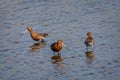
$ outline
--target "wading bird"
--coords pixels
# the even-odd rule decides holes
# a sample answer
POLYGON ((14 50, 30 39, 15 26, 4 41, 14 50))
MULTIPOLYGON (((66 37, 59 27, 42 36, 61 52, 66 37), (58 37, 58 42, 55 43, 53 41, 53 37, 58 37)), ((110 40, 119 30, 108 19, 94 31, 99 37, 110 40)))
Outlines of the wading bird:
POLYGON ((31 36, 32 39, 36 41, 40 41, 38 40, 44 41, 44 38, 49 35, 45 33, 38 33, 33 31, 31 26, 30 26, 28 27, 27 28, 23 33, 24 34, 27 32, 29 32, 31 36))
POLYGON ((58 40, 57 42, 51 44, 51 46, 50 46, 52 51, 54 52, 58 52, 58 55, 63 46, 66 47, 62 40, 58 40))
POLYGON ((87 36, 84 43, 86 45, 86 49, 88 52, 88 48, 91 47, 93 48, 94 46, 94 37, 93 39, 92 34, 93 33, 89 32, 88 31, 87 36))

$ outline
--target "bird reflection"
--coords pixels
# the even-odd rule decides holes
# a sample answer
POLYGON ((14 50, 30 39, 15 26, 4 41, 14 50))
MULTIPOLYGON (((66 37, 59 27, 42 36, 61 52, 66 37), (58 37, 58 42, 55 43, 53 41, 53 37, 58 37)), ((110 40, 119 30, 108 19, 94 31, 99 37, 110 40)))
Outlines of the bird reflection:
POLYGON ((53 64, 57 64, 55 63, 60 62, 62 61, 61 55, 59 54, 55 55, 54 55, 50 58, 53 60, 53 64))
POLYGON ((63 62, 62 64, 62 60, 63 60, 60 54, 56 54, 58 55, 54 55, 51 57, 52 63, 53 65, 54 63, 54 68, 58 71, 58 75, 62 75, 65 74, 65 66, 63 62))
POLYGON ((87 51, 86 53, 85 51, 86 58, 86 62, 90 64, 92 63, 94 58, 94 54, 93 51, 87 51))
POLYGON ((35 52, 39 50, 39 49, 44 47, 45 46, 45 42, 37 42, 39 43, 35 43, 30 46, 31 50, 29 51, 34 52, 35 52))

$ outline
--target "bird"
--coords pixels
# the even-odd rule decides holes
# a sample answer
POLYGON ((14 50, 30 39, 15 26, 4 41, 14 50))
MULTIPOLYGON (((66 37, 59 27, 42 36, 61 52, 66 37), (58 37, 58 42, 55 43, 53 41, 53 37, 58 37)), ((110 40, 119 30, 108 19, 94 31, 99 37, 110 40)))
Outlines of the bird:
POLYGON ((58 41, 51 44, 51 46, 50 46, 52 51, 54 52, 58 52, 58 55, 61 50, 63 45, 64 46, 63 42, 60 38, 58 41))
POLYGON ((45 37, 49 35, 46 33, 39 33, 35 32, 32 30, 32 26, 30 26, 28 27, 27 28, 23 33, 23 34, 27 32, 29 32, 31 36, 31 38, 35 41, 39 41, 40 39, 43 43, 45 37))
POLYGON ((87 32, 87 36, 84 42, 85 46, 86 44, 86 49, 88 52, 88 47, 93 47, 94 46, 94 42, 95 42, 93 37, 92 36, 92 32, 87 32))

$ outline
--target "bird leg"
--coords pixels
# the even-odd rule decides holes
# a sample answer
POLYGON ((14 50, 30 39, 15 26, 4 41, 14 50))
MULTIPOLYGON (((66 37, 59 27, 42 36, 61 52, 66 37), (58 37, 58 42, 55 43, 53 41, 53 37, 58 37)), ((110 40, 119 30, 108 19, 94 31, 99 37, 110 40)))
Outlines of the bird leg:
POLYGON ((45 42, 43 38, 41 41, 44 42, 45 42))
POLYGON ((58 56, 60 56, 60 53, 58 51, 58 56))
POLYGON ((86 50, 88 51, 88 46, 86 46, 86 50))

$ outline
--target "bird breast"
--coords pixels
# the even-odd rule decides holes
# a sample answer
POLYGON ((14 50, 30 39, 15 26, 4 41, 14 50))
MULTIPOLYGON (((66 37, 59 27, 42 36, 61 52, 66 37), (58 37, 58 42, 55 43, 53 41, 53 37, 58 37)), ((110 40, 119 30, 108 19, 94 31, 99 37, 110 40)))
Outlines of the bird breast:
POLYGON ((55 43, 51 45, 51 49, 56 52, 59 52, 62 48, 62 46, 55 43))
POLYGON ((37 41, 42 37, 37 34, 33 32, 31 32, 30 34, 32 38, 32 39, 37 41))

